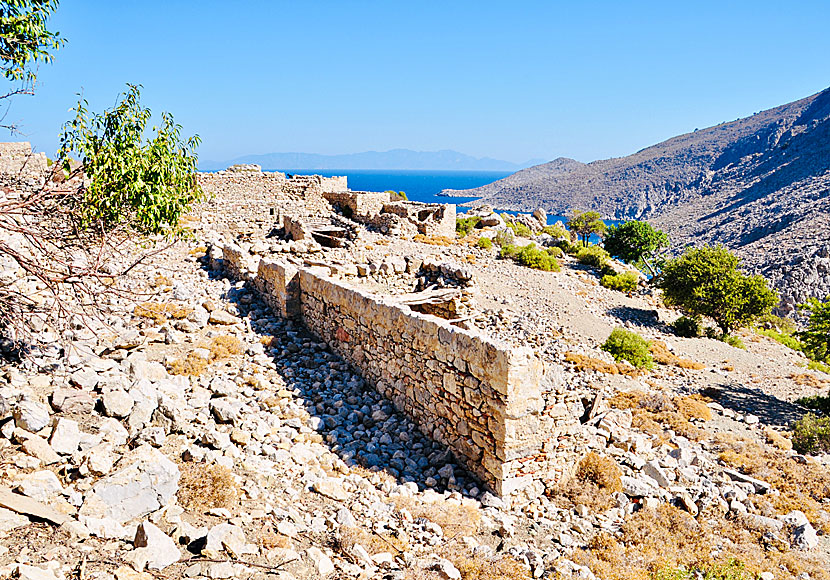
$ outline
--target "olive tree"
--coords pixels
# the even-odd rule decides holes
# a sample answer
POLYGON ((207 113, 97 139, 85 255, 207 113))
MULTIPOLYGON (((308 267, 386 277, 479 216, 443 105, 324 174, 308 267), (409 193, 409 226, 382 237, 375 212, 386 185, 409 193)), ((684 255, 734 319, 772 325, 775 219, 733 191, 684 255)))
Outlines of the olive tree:
POLYGON ((746 275, 739 270, 740 260, 723 246, 688 248, 683 255, 665 263, 656 285, 662 290, 665 303, 671 306, 676 306, 693 316, 707 316, 712 318, 725 336, 749 324, 756 318, 768 313, 778 302, 778 295, 769 288, 766 280, 758 275, 746 275))
POLYGON ((660 230, 654 228, 645 221, 629 221, 620 225, 608 227, 603 243, 604 248, 613 256, 617 257, 629 264, 643 263, 653 277, 657 274, 656 270, 651 261, 659 250, 669 245, 668 236, 660 230))
POLYGON ((590 236, 594 234, 601 235, 606 231, 607 227, 600 214, 595 211, 589 211, 583 212, 575 211, 567 223, 567 227, 581 237, 584 245, 587 246, 590 236))

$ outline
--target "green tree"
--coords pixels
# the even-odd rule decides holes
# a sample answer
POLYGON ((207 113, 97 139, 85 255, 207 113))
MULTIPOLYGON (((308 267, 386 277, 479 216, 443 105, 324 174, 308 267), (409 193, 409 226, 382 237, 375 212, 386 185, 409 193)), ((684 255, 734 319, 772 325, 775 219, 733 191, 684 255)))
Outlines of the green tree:
MULTIPOLYGON (((58 0, 7 0, 0 3, 0 70, 8 80, 19 84, 0 95, 0 99, 20 94, 33 94, 37 73, 36 64, 41 63, 50 63, 53 59, 53 51, 59 49, 65 42, 58 33, 47 30, 47 22, 58 6, 58 0)), ((16 131, 16 125, 0 125, 12 131, 16 131)))
POLYGON ((594 211, 583 212, 575 211, 567 223, 567 227, 572 231, 577 233, 582 238, 584 246, 587 246, 590 236, 594 234, 601 235, 606 231, 607 227, 598 212, 594 211))
POLYGON ((803 344, 806 353, 812 360, 823 362, 830 362, 830 297, 826 297, 823 303, 815 298, 810 298, 807 303, 802 305, 800 309, 809 313, 807 329, 796 334, 803 344))
POLYGON ((656 285, 662 289, 665 303, 680 308, 692 316, 707 316, 713 319, 725 336, 750 323, 756 318, 768 313, 778 302, 778 295, 769 288, 766 280, 760 276, 748 276, 739 271, 739 258, 721 246, 688 249, 681 257, 666 262, 656 285))
POLYGON ((660 230, 654 228, 645 221, 629 221, 617 226, 611 226, 608 230, 603 242, 604 248, 613 256, 617 257, 630 264, 636 264, 642 262, 652 276, 656 276, 657 272, 651 262, 656 253, 661 249, 667 247, 669 243, 668 236, 660 230))
POLYGON ((81 190, 77 205, 81 228, 100 224, 105 230, 122 225, 143 234, 177 234, 179 218, 203 195, 196 178, 197 157, 194 151, 200 141, 198 135, 182 141, 180 127, 169 113, 162 113, 160 126, 152 128, 153 135, 145 141, 145 133, 152 111, 140 105, 140 85, 128 85, 128 91, 121 96, 115 107, 100 114, 89 113, 86 100, 80 100, 75 110, 76 118, 65 125, 60 147, 59 156, 65 171, 69 174, 72 158, 80 158, 82 166, 74 171, 84 173, 88 180, 81 190))

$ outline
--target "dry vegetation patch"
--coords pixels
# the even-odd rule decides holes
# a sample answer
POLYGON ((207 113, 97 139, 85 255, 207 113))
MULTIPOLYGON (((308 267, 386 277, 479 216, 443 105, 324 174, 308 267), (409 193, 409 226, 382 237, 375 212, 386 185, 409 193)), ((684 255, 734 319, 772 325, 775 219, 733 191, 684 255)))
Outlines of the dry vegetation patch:
POLYGON ((593 452, 589 452, 579 463, 575 477, 558 488, 555 493, 560 500, 564 499, 574 506, 583 505, 595 512, 601 512, 607 510, 615 505, 614 493, 622 490, 621 479, 622 472, 613 459, 601 456, 593 452))
POLYGON ((778 514, 785 514, 796 509, 802 511, 814 526, 830 534, 830 516, 827 503, 821 503, 830 498, 830 470, 819 464, 811 461, 802 463, 781 450, 772 448, 731 434, 720 433, 716 435, 714 449, 719 452, 720 462, 745 474, 771 484, 777 493, 770 494, 768 500, 778 514))
POLYGON ((613 408, 622 409, 630 409, 632 413, 632 426, 644 432, 658 436, 662 435, 667 428, 682 436, 695 440, 701 439, 704 435, 703 431, 691 423, 691 420, 698 420, 707 421, 712 419, 711 411, 706 404, 710 400, 700 395, 680 396, 671 397, 662 393, 655 393, 647 394, 640 391, 629 391, 615 395, 608 402, 613 408))
POLYGON ((456 240, 443 236, 427 236, 423 234, 418 234, 413 237, 413 241, 429 245, 440 246, 450 246, 455 244, 456 240))
POLYGON ((335 549, 344 554, 350 554, 355 545, 359 544, 371 555, 387 552, 394 554, 399 554, 410 550, 409 540, 402 534, 394 530, 385 530, 381 533, 361 528, 343 526, 339 530, 335 542, 335 549))
POLYGON ((427 503, 417 499, 401 496, 392 498, 393 502, 398 510, 406 509, 414 518, 424 518, 440 526, 444 532, 445 537, 459 537, 476 535, 480 526, 481 516, 477 508, 467 505, 445 502, 427 503))
POLYGON ((189 376, 198 376, 204 372, 211 363, 221 361, 244 352, 241 341, 236 337, 229 335, 219 335, 214 337, 208 342, 203 343, 198 346, 209 351, 210 357, 206 359, 194 351, 190 351, 182 358, 172 361, 169 366, 171 374, 189 376))
POLYGON ((173 319, 178 320, 187 317, 194 310, 176 303, 144 302, 139 304, 135 307, 133 312, 135 316, 150 319, 159 324, 163 324, 169 319, 173 319))
POLYGON ((618 363, 609 363, 602 360, 585 355, 571 352, 566 352, 564 355, 565 361, 574 365, 579 372, 592 371, 615 375, 625 375, 635 377, 640 375, 641 371, 629 365, 618 363))
MULTIPOLYGON (((508 555, 499 555, 492 557, 474 556, 454 542, 438 550, 435 555, 451 562, 460 572, 462 580, 524 580, 532 578, 530 571, 523 565, 508 555)), ((416 565, 407 569, 404 575, 404 580, 445 580, 447 577, 437 570, 431 570, 420 567, 416 565)))
POLYGON ((796 385, 814 387, 812 388, 820 389, 830 385, 830 380, 822 379, 818 378, 816 375, 809 373, 792 373, 788 378, 793 381, 796 385))
POLYGON ((691 360, 678 357, 670 351, 664 342, 656 340, 652 340, 649 346, 649 350, 655 362, 661 364, 685 369, 700 370, 705 368, 704 364, 691 360))
POLYGON ((214 508, 232 508, 237 504, 239 495, 239 487, 230 470, 226 467, 216 464, 192 463, 188 462, 179 464, 181 475, 177 497, 181 505, 186 509, 204 511, 214 508))

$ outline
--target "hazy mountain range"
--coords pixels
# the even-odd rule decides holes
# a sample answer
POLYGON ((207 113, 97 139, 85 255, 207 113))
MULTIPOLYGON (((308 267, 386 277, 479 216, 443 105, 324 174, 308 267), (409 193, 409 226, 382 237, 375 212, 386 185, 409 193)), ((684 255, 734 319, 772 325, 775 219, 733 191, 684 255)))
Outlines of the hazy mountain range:
POLYGON ((538 159, 517 163, 489 158, 477 158, 451 150, 431 151, 415 151, 407 149, 394 149, 385 152, 371 151, 359 153, 335 155, 327 155, 294 152, 248 155, 225 161, 201 161, 198 166, 202 170, 219 170, 234 164, 257 164, 266 170, 401 170, 465 170, 488 171, 514 171, 535 165, 543 161, 538 159))
POLYGON ((823 299, 830 291, 830 88, 815 95, 744 118, 675 137, 626 157, 583 163, 563 158, 526 169, 480 188, 445 193, 476 197, 499 208, 531 210, 540 207, 559 215, 575 209, 594 209, 611 218, 647 218, 669 231, 676 245, 722 243, 739 252, 751 268, 763 273, 779 287, 785 303, 791 306, 812 295, 823 299))

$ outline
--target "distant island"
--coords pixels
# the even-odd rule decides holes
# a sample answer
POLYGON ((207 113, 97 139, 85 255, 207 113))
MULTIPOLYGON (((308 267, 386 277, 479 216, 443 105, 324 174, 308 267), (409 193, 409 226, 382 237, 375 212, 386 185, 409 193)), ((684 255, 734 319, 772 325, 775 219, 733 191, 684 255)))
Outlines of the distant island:
POLYGON ((406 149, 394 149, 385 152, 371 151, 359 153, 332 155, 293 152, 258 154, 247 155, 224 161, 200 161, 199 168, 204 171, 219 170, 234 164, 256 164, 267 170, 430 170, 449 171, 453 170, 466 171, 517 171, 546 161, 535 158, 520 164, 486 157, 478 158, 451 150, 429 151, 417 151, 406 149))

